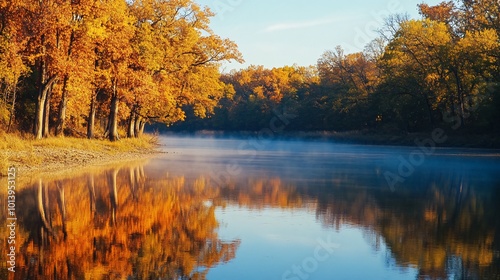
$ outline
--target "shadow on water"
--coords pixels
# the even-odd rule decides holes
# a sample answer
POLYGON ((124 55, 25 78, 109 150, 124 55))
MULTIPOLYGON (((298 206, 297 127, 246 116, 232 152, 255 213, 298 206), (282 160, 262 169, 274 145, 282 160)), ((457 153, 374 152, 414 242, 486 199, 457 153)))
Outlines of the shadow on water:
MULTIPOLYGON (((437 157, 430 160, 394 191, 387 187, 381 171, 390 169, 395 156, 385 152, 364 150, 364 156, 358 150, 341 152, 319 149, 316 142, 310 150, 298 150, 291 159, 287 148, 263 153, 250 161, 228 151, 228 143, 224 142, 218 147, 211 144, 200 150, 195 160, 189 160, 189 147, 184 140, 178 142, 187 148, 145 164, 139 164, 76 175, 69 179, 53 180, 37 180, 17 193, 17 214, 19 222, 16 244, 18 249, 15 279, 206 279, 209 269, 222 266, 238 258, 237 250, 243 240, 222 240, 218 235, 218 223, 214 210, 230 205, 255 210, 272 208, 287 211, 301 209, 312 212, 326 230, 341 231, 344 224, 364 230, 368 241, 376 252, 385 244, 388 261, 398 267, 416 269, 416 279, 500 279, 500 176, 495 174, 500 170, 490 160, 437 157), (234 160, 246 171, 223 182, 210 176, 214 168, 221 168, 234 160)), ((0 259, 5 263, 7 248, 3 245, 0 259)), ((1 213, 0 222, 6 224, 5 213, 1 213)), ((6 228, 1 228, 0 234, 7 237, 6 228)), ((8 274, 4 266, 0 274, 8 274)))

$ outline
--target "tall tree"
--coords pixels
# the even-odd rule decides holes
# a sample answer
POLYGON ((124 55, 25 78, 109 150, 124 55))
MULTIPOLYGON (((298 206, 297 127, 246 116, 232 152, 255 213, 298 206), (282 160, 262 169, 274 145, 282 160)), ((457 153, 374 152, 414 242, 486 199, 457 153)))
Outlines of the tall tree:
POLYGON ((23 59, 22 50, 25 48, 26 40, 22 35, 20 27, 17 23, 23 17, 23 10, 18 2, 9 1, 0 3, 0 96, 2 97, 0 103, 0 122, 7 122, 7 131, 10 131, 15 114, 16 98, 18 94, 18 85, 21 78, 29 73, 29 69, 23 59))
MULTIPOLYGON (((74 108, 68 108, 68 103, 73 97, 77 101, 88 99, 88 96, 92 89, 93 73, 93 60, 95 56, 92 43, 92 38, 89 33, 91 28, 92 23, 91 19, 95 2, 90 0, 84 1, 71 1, 71 10, 66 12, 71 14, 71 19, 66 29, 59 31, 58 64, 58 71, 61 78, 61 82, 57 89, 58 110, 55 131, 55 135, 62 135, 66 126, 66 121, 67 111, 74 108)), ((79 102, 75 102, 80 106, 84 105, 79 102)), ((78 115, 78 112, 72 115, 78 115)))
POLYGON ((202 9, 193 1, 134 1, 131 5, 131 12, 135 17, 136 32, 132 42, 134 51, 129 67, 131 74, 127 104, 130 114, 128 118, 128 136, 140 134, 145 122, 151 120, 170 124, 185 118, 185 106, 192 106, 197 116, 204 117, 210 115, 224 93, 224 87, 219 78, 218 65, 220 61, 231 60, 242 61, 241 56, 235 44, 227 39, 223 39, 213 33, 208 26, 210 17, 214 15, 207 9, 202 9))
POLYGON ((104 28, 104 36, 97 42, 96 51, 98 58, 98 63, 102 81, 105 83, 100 86, 107 92, 109 99, 109 109, 107 131, 108 138, 113 142, 119 139, 118 131, 119 111, 120 100, 126 93, 125 83, 129 70, 128 71, 129 58, 132 52, 130 45, 130 41, 134 34, 133 25, 134 21, 133 17, 129 14, 127 3, 122 0, 110 0, 101 2, 102 15, 100 15, 99 20, 104 28))
POLYGON ((29 41, 27 51, 34 62, 35 71, 37 75, 37 87, 38 93, 37 97, 34 129, 34 133, 37 140, 48 136, 49 132, 49 115, 51 94, 55 83, 59 80, 58 66, 61 43, 62 32, 68 28, 72 15, 66 11, 71 10, 69 1, 57 1, 43 0, 45 1, 31 2, 29 1, 23 2, 23 7, 27 12, 25 16, 20 24, 23 28, 24 34, 29 41))

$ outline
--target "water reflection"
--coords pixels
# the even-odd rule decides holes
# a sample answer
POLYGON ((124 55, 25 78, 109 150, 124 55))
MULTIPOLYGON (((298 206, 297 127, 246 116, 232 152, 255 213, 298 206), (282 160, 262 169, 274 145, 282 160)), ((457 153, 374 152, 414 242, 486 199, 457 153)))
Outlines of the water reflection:
MULTIPOLYGON (((289 258, 301 245, 313 243, 305 251, 303 258, 314 252, 315 241, 321 234, 354 235, 362 231, 362 239, 346 238, 324 268, 331 266, 335 269, 310 273, 311 279, 329 279, 344 275, 346 279, 355 279, 362 261, 371 260, 364 251, 357 251, 348 244, 349 240, 367 243, 375 253, 386 255, 385 264, 372 263, 373 268, 364 268, 372 278, 400 279, 500 279, 500 181, 498 160, 480 157, 454 158, 438 156, 429 160, 393 192, 387 187, 382 171, 389 169, 395 157, 386 148, 356 157, 360 151, 355 149, 330 155, 324 151, 313 156, 307 151, 297 151, 292 159, 281 145, 281 153, 261 153, 251 163, 226 150, 228 142, 211 146, 204 151, 208 154, 192 160, 182 150, 146 164, 140 163, 77 175, 70 178, 56 180, 38 179, 17 193, 17 214, 19 218, 17 272, 9 277, 19 279, 232 279, 224 268, 238 264, 239 268, 233 276, 239 279, 255 279, 252 273, 258 273, 258 279, 281 279, 284 272, 298 260, 289 258), (225 168, 227 162, 236 160, 244 172, 221 183, 210 175, 214 169, 225 168), (227 218, 222 222, 238 224, 245 232, 244 236, 221 237, 217 213, 227 218), (264 246, 244 247, 258 233, 268 238, 264 246), (282 225, 288 235, 285 239, 272 231, 282 225), (272 259, 255 258, 259 251, 267 251, 272 259), (258 219, 265 220, 266 228, 252 227, 258 219), (218 147, 225 147, 226 154, 216 154, 218 147), (399 271, 395 274, 383 274, 395 267, 399 271), (322 229, 314 229, 312 222, 321 224, 322 229), (272 252, 274 244, 279 250, 272 252)), ((4 264, 7 249, 4 245, 0 257, 4 264)), ((6 228, 1 228, 0 234, 7 237, 6 228)), ((2 212, 0 222, 6 224, 6 218, 2 212)), ((1 276, 9 274, 3 266, 1 276)))
POLYGON ((318 217, 325 223, 337 228, 341 224, 346 222, 368 228, 383 238, 398 266, 419 268, 417 279, 493 279, 499 277, 499 235, 498 202, 500 198, 497 191, 490 194, 481 194, 465 186, 455 189, 444 189, 433 185, 425 190, 419 190, 419 194, 413 193, 409 195, 401 192, 392 193, 376 191, 349 191, 345 189, 318 190, 317 195, 321 194, 317 209, 318 217))
MULTIPOLYGON (((319 183, 313 188, 300 184, 292 185, 284 180, 274 179, 249 181, 247 188, 236 188, 229 186, 221 188, 219 200, 234 205, 260 209, 267 207, 288 208, 304 207, 316 212, 316 218, 324 225, 340 232, 346 224, 363 229, 366 238, 377 252, 380 248, 380 243, 384 242, 390 255, 395 261, 397 266, 417 269, 417 279, 497 279, 500 275, 500 219, 498 219, 500 195, 499 185, 495 188, 469 185, 465 178, 457 187, 443 184, 440 177, 437 182, 430 182, 429 186, 408 186, 398 192, 391 192, 384 188, 348 188, 331 184, 321 186, 319 183)), ((359 263, 354 263, 349 269, 356 270, 359 263)))
MULTIPOLYGON (((203 177, 196 181, 194 186, 186 187, 187 182, 181 177, 150 181, 144 172, 143 165, 120 168, 114 168, 104 172, 81 175, 68 179, 51 181, 40 179, 34 184, 17 193, 17 214, 20 226, 16 242, 18 249, 16 273, 9 276, 18 279, 204 279, 209 268, 222 262, 226 262, 234 258, 239 241, 221 242, 216 233, 217 223, 214 213, 215 206, 206 205, 207 199, 217 195, 214 189, 205 188, 203 177)), ((6 247, 2 248, 2 256, 6 255, 6 247)))

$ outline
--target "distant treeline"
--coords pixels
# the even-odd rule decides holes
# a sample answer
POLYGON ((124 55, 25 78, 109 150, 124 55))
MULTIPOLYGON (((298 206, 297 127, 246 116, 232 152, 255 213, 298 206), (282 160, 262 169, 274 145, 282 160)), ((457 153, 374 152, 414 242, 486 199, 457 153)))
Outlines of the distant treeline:
POLYGON ((209 29, 209 21, 213 14, 209 9, 204 9, 192 0, 76 0, 18 0, 0 2, 0 131, 32 133, 36 139, 57 135, 81 135, 89 138, 106 136, 113 141, 118 139, 119 135, 131 137, 141 134, 146 122, 159 122, 170 124, 185 119, 184 106, 192 106, 195 115, 201 117, 212 114, 214 107, 225 93, 225 85, 220 81, 219 62, 230 60, 243 61, 236 45, 232 41, 220 38, 209 29))
POLYGON ((394 16, 388 19, 378 38, 369 44, 362 53, 346 54, 340 46, 323 54, 316 66, 306 67, 291 66, 269 69, 259 66, 254 66, 222 76, 222 81, 233 87, 234 91, 221 100, 212 118, 201 120, 187 117, 189 121, 175 125, 175 129, 186 130, 207 129, 241 131, 257 131, 267 128, 292 131, 341 131, 364 130, 385 133, 401 133, 424 132, 437 127, 464 134, 500 133, 500 2, 495 0, 475 1, 444 2, 436 6, 418 5, 422 19, 409 19, 404 16, 394 16), (278 123, 275 117, 285 113, 294 117, 278 123))

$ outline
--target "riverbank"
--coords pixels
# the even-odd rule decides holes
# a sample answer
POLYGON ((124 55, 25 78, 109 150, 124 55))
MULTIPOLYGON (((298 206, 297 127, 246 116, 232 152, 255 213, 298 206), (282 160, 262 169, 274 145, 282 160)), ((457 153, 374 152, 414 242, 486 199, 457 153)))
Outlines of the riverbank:
MULTIPOLYGON (((353 131, 349 132, 304 132, 298 133, 299 137, 305 139, 323 139, 341 143, 350 143, 368 145, 380 145, 403 146, 416 146, 418 142, 433 139, 433 131, 427 132, 399 134, 391 134, 377 133, 366 131, 353 131)), ((434 143, 437 147, 448 148, 469 148, 492 149, 500 149, 500 135, 491 134, 479 135, 474 135, 460 134, 439 130, 438 132, 442 141, 438 143, 434 143)))
MULTIPOLYGON (((322 131, 314 131, 310 132, 304 131, 292 131, 278 132, 274 133, 267 129, 259 131, 242 131, 238 132, 232 131, 215 131, 209 130, 189 131, 185 131, 173 133, 173 135, 178 134, 206 137, 253 138, 271 140, 312 140, 329 141, 337 143, 342 143, 366 145, 399 146, 417 146, 416 142, 420 142, 432 139, 433 131, 416 133, 385 133, 370 131, 352 131, 344 132, 322 131)), ((447 148, 469 148, 492 149, 500 149, 500 135, 496 134, 485 134, 481 135, 473 134, 458 133, 451 131, 439 131, 442 135, 444 141, 434 144, 438 147, 447 148)), ((165 133, 167 136, 171 133, 165 133)))
POLYGON ((157 136, 145 135, 139 138, 125 139, 116 142, 112 142, 105 140, 92 140, 68 137, 62 138, 49 138, 36 141, 9 134, 4 134, 0 136, 0 176, 5 176, 9 166, 15 166, 18 171, 26 175, 29 174, 55 172, 95 165, 102 165, 120 161, 128 161, 150 157, 156 154, 160 153, 157 136))

